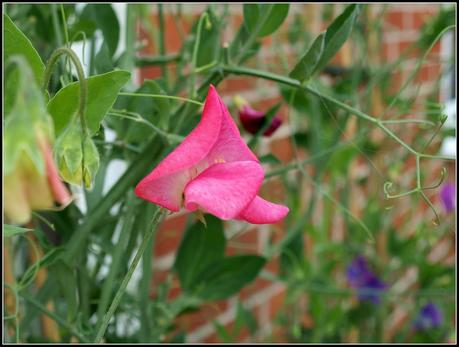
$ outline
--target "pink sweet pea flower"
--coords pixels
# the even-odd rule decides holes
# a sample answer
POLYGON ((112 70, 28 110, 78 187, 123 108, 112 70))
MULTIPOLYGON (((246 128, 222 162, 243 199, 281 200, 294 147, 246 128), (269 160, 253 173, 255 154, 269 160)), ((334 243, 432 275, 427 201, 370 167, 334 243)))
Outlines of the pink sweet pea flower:
POLYGON ((179 211, 182 205, 189 211, 203 210, 224 220, 235 219, 243 220, 255 224, 265 224, 274 223, 285 217, 289 210, 287 207, 266 201, 257 195, 264 177, 264 172, 257 158, 242 140, 238 129, 223 102, 211 84, 205 103, 201 120, 196 127, 175 150, 168 155, 159 165, 136 186, 135 193, 141 198, 161 206, 172 211, 179 211))

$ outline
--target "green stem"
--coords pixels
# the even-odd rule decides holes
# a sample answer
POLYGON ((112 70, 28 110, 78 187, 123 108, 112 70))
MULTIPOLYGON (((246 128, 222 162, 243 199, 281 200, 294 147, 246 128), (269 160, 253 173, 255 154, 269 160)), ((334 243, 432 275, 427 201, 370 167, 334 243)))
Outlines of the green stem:
POLYGON ((241 75, 246 75, 263 78, 304 90, 323 99, 328 101, 346 111, 375 125, 413 154, 417 156, 441 159, 450 160, 455 160, 455 158, 442 156, 436 156, 421 154, 412 148, 385 126, 383 121, 375 118, 328 95, 323 94, 307 85, 302 84, 298 81, 293 79, 268 72, 244 67, 230 66, 222 66, 223 72, 241 75))
POLYGON ((121 299, 132 276, 151 238, 155 234, 158 225, 162 216, 164 215, 164 210, 158 209, 153 217, 151 224, 152 225, 150 230, 147 230, 141 244, 129 268, 127 273, 122 282, 108 311, 105 315, 102 323, 96 335, 95 342, 100 343, 105 333, 107 327, 111 319, 119 304, 121 299))
MULTIPOLYGON (((60 10, 63 24, 62 24, 64 32, 66 46, 70 48, 69 37, 66 22, 67 24, 65 13, 63 4, 60 4, 60 10)), ((68 58, 66 58, 66 64, 68 67, 68 72, 69 74, 68 79, 69 83, 72 79, 72 76, 70 66, 69 66, 68 58)))
POLYGON ((195 69, 194 73, 200 73, 206 70, 211 68, 217 64, 218 62, 214 60, 214 61, 211 62, 207 64, 195 69))
POLYGON ((80 342, 86 343, 90 342, 83 336, 70 324, 69 324, 63 319, 51 311, 50 311, 39 302, 35 299, 31 297, 26 294, 20 292, 19 295, 28 302, 42 312, 51 318, 63 327, 67 329, 69 332, 80 340, 80 342))
POLYGON ((407 124, 411 123, 426 124, 431 126, 435 126, 435 123, 431 121, 420 119, 398 119, 394 120, 384 120, 380 122, 383 124, 407 124))
POLYGON ((158 159, 153 160, 150 158, 158 158, 162 157, 162 153, 169 149, 159 145, 155 137, 138 156, 124 174, 104 197, 100 201, 74 233, 68 243, 67 251, 63 256, 63 260, 72 266, 76 261, 81 248, 89 234, 107 214, 111 207, 121 198, 134 182, 138 181, 144 174, 158 162, 158 159))
POLYGON ((197 59, 198 52, 199 50, 201 37, 202 27, 204 20, 209 20, 209 16, 207 12, 203 12, 198 23, 194 48, 192 58, 191 67, 190 90, 190 94, 193 98, 196 97, 195 83, 196 79, 197 59))
POLYGON ((181 58, 181 54, 176 54, 174 55, 170 55, 152 56, 148 56, 136 57, 135 60, 135 64, 137 67, 141 67, 155 65, 162 65, 170 63, 178 62, 181 58))
POLYGON ((385 109, 382 115, 379 116, 379 119, 382 119, 395 104, 399 100, 402 93, 408 86, 414 78, 418 72, 427 56, 432 49, 438 41, 443 35, 446 32, 457 27, 454 25, 450 25, 442 30, 435 38, 425 52, 421 58, 417 63, 415 67, 398 91, 396 95, 385 109))
POLYGON ((204 104, 198 101, 183 97, 166 95, 160 94, 151 94, 137 93, 121 92, 117 95, 124 96, 145 97, 158 98, 169 99, 178 100, 186 102, 195 104, 201 106, 205 105, 204 104))
MULTIPOLYGON (((242 58, 244 54, 252 45, 258 36, 259 31, 260 31, 265 24, 266 21, 271 14, 271 9, 267 9, 264 13, 263 17, 262 17, 257 21, 257 25, 255 26, 254 30, 250 32, 250 36, 249 37, 243 46, 239 51, 239 56, 235 59, 238 61, 242 58)), ((274 5, 263 5, 266 6, 270 6, 272 7, 274 5)))
POLYGON ((133 202, 133 194, 130 194, 126 204, 128 207, 123 217, 123 226, 122 226, 119 238, 115 244, 114 250, 111 255, 112 259, 109 272, 103 284, 97 310, 97 316, 98 322, 96 326, 96 330, 100 328, 103 322, 104 314, 112 296, 113 288, 122 263, 121 261, 131 234, 133 223, 136 216, 136 209, 132 208, 133 202))
POLYGON ((67 28, 66 23, 65 11, 64 10, 63 4, 60 4, 60 7, 63 24, 64 34, 66 42, 66 45, 69 46, 69 37, 67 28))
POLYGON ((164 140, 166 145, 179 143, 183 141, 184 137, 175 134, 169 133, 159 128, 137 113, 121 110, 112 110, 107 114, 114 116, 131 120, 140 123, 147 125, 149 127, 164 140))
POLYGON ((88 132, 85 117, 84 118, 85 113, 87 98, 87 83, 84 75, 84 71, 80 61, 74 51, 67 47, 62 47, 55 50, 52 54, 47 63, 46 68, 44 74, 44 80, 43 89, 47 90, 50 78, 55 64, 58 60, 61 55, 67 55, 70 59, 76 68, 80 87, 79 104, 78 113, 81 123, 84 134, 85 136, 88 132))
MULTIPOLYGON (((159 52, 161 56, 165 56, 166 54, 165 41, 165 28, 164 19, 163 8, 163 4, 158 4, 159 27, 159 52)), ((162 64, 161 65, 161 69, 162 73, 166 86, 166 90, 168 90, 168 72, 167 67, 164 63, 162 64)))

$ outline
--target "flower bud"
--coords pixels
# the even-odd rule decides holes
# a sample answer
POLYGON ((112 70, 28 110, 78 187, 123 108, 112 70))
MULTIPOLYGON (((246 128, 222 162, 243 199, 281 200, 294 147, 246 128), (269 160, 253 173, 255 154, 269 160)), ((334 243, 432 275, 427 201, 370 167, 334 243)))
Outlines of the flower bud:
MULTIPOLYGON (((237 107, 239 111, 239 117, 242 124, 245 130, 252 134, 256 134, 259 130, 265 126, 267 119, 265 112, 258 111, 250 107, 248 102, 240 96, 235 96, 233 100, 237 107)), ((269 136, 273 134, 276 129, 280 126, 282 122, 281 118, 276 114, 272 119, 270 124, 268 128, 263 132, 263 136, 269 136)))
POLYGON ((21 57, 15 57, 14 60, 19 68, 13 73, 18 73, 17 84, 5 86, 9 91, 5 94, 11 96, 15 87, 15 99, 5 117, 4 148, 4 196, 5 218, 9 223, 24 224, 30 221, 32 210, 40 210, 52 208, 55 201, 65 206, 71 201, 71 197, 66 187, 60 180, 52 156, 51 142, 53 137, 53 124, 50 117, 47 113, 44 98, 34 81, 33 75, 27 62, 21 57))
POLYGON ((85 136, 83 141, 80 125, 70 124, 58 138, 55 149, 59 171, 63 179, 67 182, 79 186, 84 185, 89 190, 92 186, 92 182, 97 172, 99 165, 99 154, 95 145, 89 136, 85 136))

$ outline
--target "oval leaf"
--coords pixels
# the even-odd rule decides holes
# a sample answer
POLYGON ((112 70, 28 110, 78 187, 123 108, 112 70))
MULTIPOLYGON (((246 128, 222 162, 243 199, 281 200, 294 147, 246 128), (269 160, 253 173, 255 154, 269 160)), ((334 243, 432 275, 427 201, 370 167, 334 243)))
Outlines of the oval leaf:
POLYGON ((41 87, 43 83, 43 78, 45 67, 39 55, 30 41, 5 13, 3 16, 4 20, 4 40, 5 38, 4 47, 4 61, 7 61, 9 57, 16 54, 24 56, 33 71, 35 78, 39 87, 41 87))
POLYGON ((256 32, 256 37, 263 37, 271 34, 279 28, 287 16, 289 8, 289 4, 244 4, 243 10, 244 18, 244 22, 249 32, 256 32))
POLYGON ((324 49, 325 45, 325 33, 321 33, 314 41, 307 52, 300 60, 292 71, 289 76, 296 79, 300 81, 308 80, 312 75, 316 68, 322 56, 324 49))
POLYGON ((117 49, 119 40, 119 31, 120 31, 118 19, 116 14, 114 10, 110 4, 89 4, 85 6, 81 15, 81 18, 86 18, 90 19, 96 23, 96 27, 102 31, 104 38, 104 43, 107 45, 110 57, 113 56, 117 49))
POLYGON ((198 284, 196 277, 201 273, 203 269, 219 259, 223 258, 226 241, 223 231, 223 226, 221 220, 211 215, 206 215, 207 228, 202 222, 197 222, 186 230, 178 250, 177 256, 175 261, 174 268, 178 275, 182 289, 189 291, 195 289, 198 284))
POLYGON ((359 5, 354 4, 347 7, 331 24, 328 28, 325 35, 325 46, 320 60, 317 64, 313 73, 321 70, 334 56, 349 37, 354 25, 360 9, 359 5))
MULTIPOLYGON (((130 72, 119 70, 103 74, 89 77, 87 80, 88 89, 87 104, 85 115, 89 131, 92 136, 97 132, 104 117, 113 105, 120 90, 130 77, 130 72)), ((74 82, 61 89, 48 103, 48 111, 51 115, 54 121, 55 129, 57 137, 64 130, 78 110, 79 102, 79 82, 74 82)))
POLYGON ((265 258, 254 255, 242 255, 223 258, 211 264, 202 270, 195 280, 198 286, 194 293, 198 297, 206 301, 213 300, 219 300, 227 298, 233 295, 243 288, 247 284, 254 280, 266 262, 265 258))

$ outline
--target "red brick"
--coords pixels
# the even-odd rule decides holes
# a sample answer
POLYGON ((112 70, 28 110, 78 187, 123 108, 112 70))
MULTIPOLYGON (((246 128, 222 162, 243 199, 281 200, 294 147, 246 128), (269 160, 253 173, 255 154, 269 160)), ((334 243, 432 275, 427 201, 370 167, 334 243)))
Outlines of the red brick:
POLYGON ((294 158, 294 154, 292 145, 290 141, 290 139, 286 138, 283 139, 275 140, 271 142, 270 146, 271 150, 271 153, 277 157, 281 162, 286 163, 291 162, 294 158))
MULTIPOLYGON (((177 53, 181 47, 182 43, 179 30, 177 26, 181 24, 183 28, 185 39, 188 34, 191 28, 193 21, 200 17, 198 15, 194 15, 192 19, 188 20, 185 16, 180 17, 182 18, 180 24, 177 21, 174 15, 166 12, 164 16, 165 49, 168 54, 177 53)), ((141 37, 147 39, 149 43, 147 52, 143 51, 141 53, 159 54, 159 46, 153 41, 148 32, 145 28, 141 28, 141 37)), ((159 30, 159 18, 156 13, 151 15, 151 22, 155 30, 159 30)))
POLYGON ((166 219, 161 225, 157 233, 156 238, 154 242, 154 252, 157 258, 168 254, 177 250, 180 243, 185 225, 188 216, 189 215, 185 214, 177 217, 173 216, 166 219))
POLYGON ((406 71, 396 70, 394 71, 393 71, 390 77, 390 81, 388 87, 388 92, 391 93, 397 93, 404 82, 406 78, 406 71))
POLYGON ((413 27, 416 29, 421 29, 424 24, 428 21, 435 17, 436 12, 438 12, 437 10, 428 8, 420 11, 413 11, 413 27))
MULTIPOLYGON (((415 39, 411 39, 413 40, 401 40, 397 43, 398 45, 398 51, 401 56, 405 50, 412 45, 417 43, 416 42, 415 39)), ((419 58, 420 53, 418 49, 414 48, 415 49, 411 48, 411 53, 407 56, 410 58, 419 58)))
POLYGON ((230 256, 231 255, 239 254, 258 253, 258 236, 259 230, 256 228, 250 228, 252 229, 242 231, 241 233, 237 234, 227 241, 227 247, 225 251, 226 255, 230 256))
POLYGON ((141 70, 140 75, 140 79, 139 83, 141 84, 147 79, 156 79, 162 76, 161 66, 149 66, 147 67, 143 67, 141 70))
POLYGON ((238 295, 239 299, 244 301, 252 296, 257 294, 257 293, 273 284, 273 282, 271 281, 258 276, 254 281, 245 287, 240 291, 238 295))
MULTIPOLYGON (((170 271, 162 271, 156 270, 153 272, 152 285, 152 290, 150 296, 153 300, 156 298, 158 286, 166 281, 168 276, 170 275, 170 271)), ((171 300, 175 299, 181 292, 179 281, 177 276, 173 275, 167 298, 171 300)))
POLYGON ((285 309, 285 304, 286 290, 282 290, 282 291, 273 296, 270 300, 269 319, 272 320, 276 318, 279 312, 285 309))
POLYGON ((256 89, 255 79, 246 77, 229 77, 222 81, 219 85, 219 92, 223 94, 225 93, 232 94, 236 92, 248 91, 256 89))
POLYGON ((404 15, 404 12, 395 10, 389 10, 384 19, 387 24, 387 30, 391 30, 404 29, 406 25, 406 19, 404 15))

